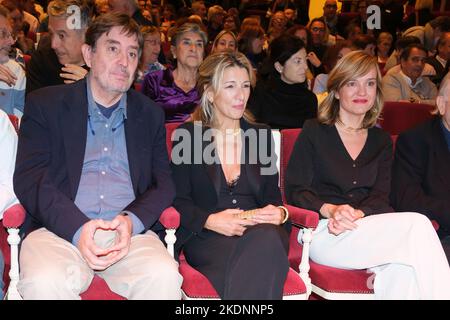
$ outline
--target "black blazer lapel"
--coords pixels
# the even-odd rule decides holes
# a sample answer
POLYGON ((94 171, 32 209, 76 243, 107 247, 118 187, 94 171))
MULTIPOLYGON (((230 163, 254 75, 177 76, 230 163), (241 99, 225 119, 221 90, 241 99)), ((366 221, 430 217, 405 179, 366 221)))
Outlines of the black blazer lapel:
POLYGON ((140 159, 141 152, 151 152, 151 150, 146 150, 144 142, 150 140, 146 135, 149 130, 145 130, 145 124, 141 116, 142 106, 135 102, 129 90, 127 94, 127 109, 126 107, 127 118, 125 122, 125 134, 131 180, 135 194, 138 194, 138 184, 141 166, 140 159))
POLYGON ((65 97, 61 120, 61 124, 64 144, 64 148, 71 193, 72 198, 75 198, 79 184, 81 175, 85 152, 87 135, 88 107, 86 85, 86 80, 82 80, 73 85, 73 89, 70 94, 65 97))
MULTIPOLYGON (((219 197, 221 187, 222 179, 221 180, 222 170, 221 166, 215 147, 212 155, 214 159, 214 163, 206 163, 203 157, 205 156, 204 151, 210 144, 214 143, 212 139, 208 140, 203 139, 205 132, 208 128, 202 126, 202 134, 201 141, 194 141, 194 143, 201 143, 202 147, 201 149, 202 153, 201 158, 205 169, 215 189, 217 198, 219 197)), ((194 152, 197 150, 194 146, 194 152)), ((199 138, 194 135, 194 138, 199 138)), ((207 157, 210 154, 206 154, 207 157)), ((195 159, 195 156, 192 157, 195 159)), ((207 149, 210 150, 210 148, 207 149)))
POLYGON ((253 192, 258 198, 260 194, 261 180, 261 165, 259 156, 260 146, 259 136, 257 128, 252 127, 245 121, 241 118, 241 127, 244 132, 243 143, 243 152, 241 157, 244 165, 240 167, 246 171, 246 173, 250 187, 253 192), (245 132, 250 129, 255 130, 257 135, 256 136, 256 143, 250 139, 251 135, 246 135, 245 132))
POLYGON ((432 124, 432 141, 431 141, 433 148, 433 156, 436 160, 435 168, 439 172, 438 176, 443 185, 447 186, 447 190, 450 190, 450 182, 447 177, 450 177, 450 152, 448 149, 447 143, 443 134, 440 122, 441 122, 441 119, 437 117, 432 124))

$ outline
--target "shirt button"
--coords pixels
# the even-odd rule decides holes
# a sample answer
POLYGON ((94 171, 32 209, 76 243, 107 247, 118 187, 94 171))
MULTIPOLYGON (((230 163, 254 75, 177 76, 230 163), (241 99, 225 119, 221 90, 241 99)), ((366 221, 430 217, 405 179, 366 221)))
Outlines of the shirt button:
POLYGON ((102 195, 100 195, 100 199, 104 199, 104 196, 102 195))
POLYGON ((101 174, 104 175, 107 173, 104 171, 102 171, 101 174))
POLYGON ((108 128, 110 126, 107 124, 105 124, 105 128, 108 128))
POLYGON ((106 152, 107 150, 108 152, 108 148, 106 146, 103 150, 106 152))
POLYGON ((236 198, 235 200, 234 198, 232 201, 233 204, 236 204, 237 202, 236 198))
POLYGON ((356 164, 354 162, 353 167, 354 168, 356 168, 356 164))
POLYGON ((357 181, 353 181, 353 184, 356 185, 357 183, 357 181))
POLYGON ((353 198, 353 194, 349 194, 349 197, 352 198, 353 198))

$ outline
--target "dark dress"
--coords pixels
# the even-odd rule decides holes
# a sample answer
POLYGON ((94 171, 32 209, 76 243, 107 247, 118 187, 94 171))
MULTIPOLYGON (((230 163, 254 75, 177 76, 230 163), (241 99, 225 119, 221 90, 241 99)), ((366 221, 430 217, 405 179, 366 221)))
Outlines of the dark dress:
MULTIPOLYGON (((175 164, 172 156, 172 171, 177 190, 174 206, 181 214, 181 225, 177 232, 176 250, 183 249, 187 262, 208 278, 222 299, 281 299, 284 284, 289 268, 289 264, 287 256, 290 226, 289 222, 282 226, 263 224, 249 227, 242 236, 225 236, 204 228, 208 215, 232 208, 251 209, 263 207, 269 204, 282 205, 281 195, 277 183, 279 174, 265 175, 261 174, 262 163, 258 157, 258 164, 250 164, 248 160, 243 162, 239 179, 231 183, 227 183, 220 163, 210 164, 191 164, 185 163, 175 164)), ((200 143, 202 147, 197 149, 198 152, 205 150, 206 146, 200 135, 194 136, 194 123, 186 123, 178 128, 189 132, 191 148, 196 143, 200 143)), ((246 133, 248 129, 264 130, 268 133, 266 146, 270 147, 272 143, 269 129, 265 127, 255 127, 242 120, 241 127, 246 133)), ((248 148, 244 149, 245 158, 250 160, 248 148)), ((174 152, 180 145, 182 141, 174 144, 174 152)), ((243 145, 249 145, 246 137, 243 145)), ((195 160, 192 152, 190 160, 195 160)))
POLYGON ((306 122, 295 144, 287 169, 285 186, 288 203, 318 212, 324 203, 329 203, 337 205, 348 204, 354 208, 362 210, 367 215, 381 213, 394 212, 389 203, 390 180, 392 157, 392 141, 388 133, 379 128, 369 128, 367 140, 361 152, 355 160, 350 157, 339 135, 335 126, 321 124, 315 119, 306 122))
POLYGON ((315 118, 317 113, 317 99, 316 95, 307 89, 304 83, 298 84, 286 84, 279 76, 272 80, 259 80, 249 99, 248 106, 249 109, 255 117, 257 122, 268 124, 273 129, 301 128, 305 120, 315 118))

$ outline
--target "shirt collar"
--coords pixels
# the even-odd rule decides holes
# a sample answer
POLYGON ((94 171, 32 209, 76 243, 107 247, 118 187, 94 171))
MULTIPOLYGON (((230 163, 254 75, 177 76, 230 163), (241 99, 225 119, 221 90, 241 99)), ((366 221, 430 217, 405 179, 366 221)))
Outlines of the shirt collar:
POLYGON ((402 70, 400 70, 400 73, 404 78, 408 84, 412 89, 415 89, 423 80, 422 76, 419 76, 417 79, 415 84, 413 86, 411 78, 404 74, 402 70))
MULTIPOLYGON (((87 88, 88 110, 88 115, 91 116, 97 114, 100 112, 93 96, 90 84, 91 79, 89 74, 88 73, 86 84, 87 88)), ((119 106, 117 108, 114 112, 114 113, 118 112, 123 114, 124 119, 127 119, 127 95, 125 92, 121 97, 119 102, 119 106)))

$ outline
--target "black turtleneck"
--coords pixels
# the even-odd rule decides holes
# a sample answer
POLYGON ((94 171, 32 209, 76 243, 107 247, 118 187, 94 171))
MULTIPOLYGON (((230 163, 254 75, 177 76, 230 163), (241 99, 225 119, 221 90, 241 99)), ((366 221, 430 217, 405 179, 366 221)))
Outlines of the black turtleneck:
POLYGON ((293 84, 288 84, 283 81, 278 76, 270 80, 264 81, 258 81, 256 86, 249 99, 248 107, 255 117, 257 122, 266 123, 273 129, 301 128, 305 120, 316 117, 317 113, 317 100, 316 95, 307 89, 305 83, 293 84))

